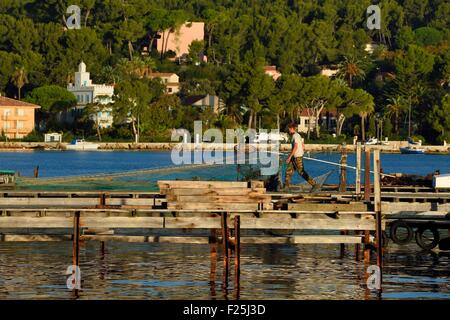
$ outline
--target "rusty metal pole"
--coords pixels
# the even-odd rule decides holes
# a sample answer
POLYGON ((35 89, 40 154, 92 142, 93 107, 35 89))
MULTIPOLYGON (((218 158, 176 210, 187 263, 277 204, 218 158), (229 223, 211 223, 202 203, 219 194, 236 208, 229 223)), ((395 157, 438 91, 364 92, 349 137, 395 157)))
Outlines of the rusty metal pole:
POLYGON ((216 279, 217 259, 217 231, 216 229, 212 229, 211 228, 209 241, 210 245, 210 266, 211 264, 210 273, 210 279, 209 277, 210 287, 211 296, 212 298, 216 297, 216 287, 215 283, 216 279))
POLYGON ((236 300, 238 300, 240 296, 240 252, 241 248, 240 239, 240 216, 235 216, 234 221, 235 243, 235 282, 236 296, 236 300))
POLYGON ((226 290, 228 286, 229 268, 229 237, 228 239, 229 233, 227 223, 228 214, 224 211, 221 218, 222 236, 223 259, 223 286, 224 290, 226 290))
POLYGON ((364 259, 365 263, 369 263, 371 258, 371 249, 369 248, 370 240, 370 231, 366 230, 364 232, 364 259))
MULTIPOLYGON (((361 246, 358 242, 356 245, 355 243, 355 260, 358 261, 360 260, 360 256, 361 246)), ((355 231, 356 236, 357 235, 361 235, 361 232, 359 231, 355 231)))
POLYGON ((374 167, 375 177, 374 182, 375 202, 376 224, 376 235, 377 257, 377 265, 380 269, 380 283, 382 283, 383 256, 383 252, 382 217, 381 189, 380 151, 381 150, 375 150, 374 155, 374 167))
MULTIPOLYGON (((79 262, 80 240, 80 212, 78 211, 74 213, 73 234, 73 249, 72 256, 73 254, 72 266, 74 266, 73 270, 72 271, 73 279, 72 283, 76 288, 77 275, 76 273, 79 267, 79 262)), ((79 290, 75 289, 76 293, 79 290)))
POLYGON ((364 200, 366 201, 370 201, 371 189, 370 173, 371 169, 371 160, 370 151, 366 146, 365 151, 365 179, 364 196, 364 200))

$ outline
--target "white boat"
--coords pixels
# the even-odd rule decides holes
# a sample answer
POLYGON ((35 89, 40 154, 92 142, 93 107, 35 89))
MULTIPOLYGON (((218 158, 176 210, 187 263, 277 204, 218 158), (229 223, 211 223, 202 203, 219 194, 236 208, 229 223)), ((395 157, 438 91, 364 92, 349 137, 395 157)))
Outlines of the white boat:
POLYGON ((86 151, 89 151, 98 150, 99 146, 98 144, 87 142, 85 140, 81 139, 73 139, 71 143, 66 146, 66 150, 86 151))
POLYGON ((450 189, 450 174, 443 174, 441 175, 435 175, 433 178, 433 187, 436 189, 450 189))
POLYGON ((413 145, 409 145, 409 146, 404 148, 400 148, 400 152, 403 154, 425 154, 425 150, 419 147, 413 145))

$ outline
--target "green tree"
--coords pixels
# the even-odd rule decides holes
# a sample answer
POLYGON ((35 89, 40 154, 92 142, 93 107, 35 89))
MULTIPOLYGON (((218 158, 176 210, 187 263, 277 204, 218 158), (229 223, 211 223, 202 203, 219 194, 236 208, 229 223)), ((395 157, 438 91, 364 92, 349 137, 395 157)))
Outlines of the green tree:
POLYGON ((145 122, 148 112, 150 112, 150 104, 160 97, 164 91, 164 85, 157 80, 150 80, 143 79, 139 80, 124 80, 117 84, 116 89, 114 108, 115 121, 119 123, 131 123, 133 134, 135 137, 135 142, 138 143, 141 130, 141 126, 145 126, 145 122))
POLYGON ((450 94, 446 94, 443 98, 440 105, 435 105, 432 109, 427 116, 427 121, 431 126, 439 135, 437 141, 443 142, 444 141, 450 141, 450 94))
POLYGON ((40 127, 49 126, 53 123, 58 122, 58 118, 62 113, 66 112, 71 108, 76 106, 77 102, 76 97, 64 88, 54 85, 44 86, 35 89, 28 94, 24 100, 31 103, 41 106, 41 107, 38 111, 38 122, 40 123, 40 127))
POLYGON ((384 111, 386 116, 389 118, 394 119, 394 130, 397 135, 399 132, 399 120, 401 116, 407 109, 407 101, 401 96, 398 96, 394 97, 388 98, 388 103, 386 106, 384 111))
POLYGON ((357 80, 357 81, 364 80, 366 74, 363 68, 363 61, 359 60, 354 57, 344 57, 344 61, 339 65, 338 77, 340 77, 348 82, 349 87, 353 87, 354 81, 357 80))
POLYGON ((11 77, 11 81, 18 90, 18 99, 21 100, 21 91, 24 85, 28 83, 28 76, 26 71, 24 67, 23 66, 15 69, 15 70, 11 77))

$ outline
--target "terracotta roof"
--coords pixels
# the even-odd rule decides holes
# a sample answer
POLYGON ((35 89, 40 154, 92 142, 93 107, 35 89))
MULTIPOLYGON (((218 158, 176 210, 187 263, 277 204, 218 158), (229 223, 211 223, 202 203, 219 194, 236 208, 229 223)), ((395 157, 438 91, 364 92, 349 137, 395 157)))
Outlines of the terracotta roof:
POLYGON ((265 66, 264 69, 266 71, 277 71, 277 67, 275 66, 265 66))
POLYGON ((0 96, 0 107, 24 107, 41 108, 40 106, 33 104, 17 100, 8 98, 6 97, 0 96))

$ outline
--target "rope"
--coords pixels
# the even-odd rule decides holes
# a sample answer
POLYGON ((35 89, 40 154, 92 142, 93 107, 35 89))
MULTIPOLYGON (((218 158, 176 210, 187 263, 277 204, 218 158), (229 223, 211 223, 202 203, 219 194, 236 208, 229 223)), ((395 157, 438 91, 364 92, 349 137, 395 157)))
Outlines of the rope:
MULTIPOLYGON (((322 163, 336 166, 341 167, 349 168, 350 169, 357 170, 357 168, 352 166, 346 165, 342 165, 342 164, 324 160, 318 159, 313 158, 304 156, 303 158, 310 161, 313 161, 322 163)), ((287 156, 288 154, 289 153, 275 152, 270 152, 272 153, 284 156, 287 156)), ((392 178, 396 178, 395 176, 387 174, 381 173, 380 172, 381 176, 391 177, 392 178)), ((361 171, 365 172, 366 170, 361 168, 361 171)), ((375 174, 375 172, 374 171, 370 171, 370 173, 375 174)))

